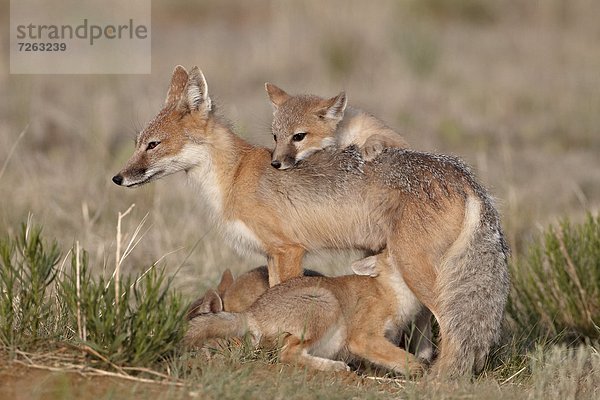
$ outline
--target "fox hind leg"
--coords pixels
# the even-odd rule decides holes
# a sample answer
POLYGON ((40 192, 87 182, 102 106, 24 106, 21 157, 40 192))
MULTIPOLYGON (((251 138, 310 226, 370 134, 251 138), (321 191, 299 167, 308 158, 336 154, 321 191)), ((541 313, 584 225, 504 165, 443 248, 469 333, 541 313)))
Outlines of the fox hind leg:
POLYGON ((384 337, 368 335, 362 335, 351 340, 349 344, 349 351, 353 354, 369 361, 375 364, 396 372, 409 376, 421 375, 423 372, 423 366, 415 356, 391 343, 384 337))
POLYGON ((280 358, 283 363, 293 363, 315 369, 325 371, 349 371, 350 369, 346 363, 342 362, 315 356, 309 354, 308 349, 313 341, 303 340, 295 336, 291 335, 285 339, 280 358))

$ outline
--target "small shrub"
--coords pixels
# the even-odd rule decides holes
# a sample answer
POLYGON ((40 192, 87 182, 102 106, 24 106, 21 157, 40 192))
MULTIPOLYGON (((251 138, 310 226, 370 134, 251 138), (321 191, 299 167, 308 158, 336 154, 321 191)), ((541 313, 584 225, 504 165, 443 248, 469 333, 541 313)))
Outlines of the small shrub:
POLYGON ((144 276, 125 277, 121 282, 118 298, 115 289, 115 282, 112 278, 107 282, 103 277, 93 278, 89 272, 87 255, 85 251, 80 261, 80 297, 77 296, 77 287, 76 258, 73 254, 70 272, 59 283, 59 298, 64 299, 70 318, 70 325, 79 330, 77 316, 80 315, 82 328, 78 335, 82 341, 114 364, 142 365, 154 362, 174 350, 182 338, 185 308, 180 296, 169 291, 171 280, 165 280, 164 270, 158 271, 152 267, 144 276))
POLYGON ((526 332, 529 337, 568 341, 579 340, 587 341, 600 339, 600 329, 597 325, 600 321, 600 217, 589 214, 584 223, 575 226, 566 220, 557 226, 549 228, 537 242, 531 245, 527 255, 520 261, 512 265, 513 292, 509 301, 508 314, 514 328, 519 332, 526 332))
POLYGON ((117 294, 114 279, 93 276, 90 272, 87 254, 84 250, 78 261, 75 249, 71 252, 71 267, 59 273, 57 266, 60 254, 55 243, 49 246, 41 239, 41 230, 24 225, 21 234, 15 238, 8 237, 0 239, 0 343, 5 347, 22 350, 42 338, 64 343, 85 344, 96 352, 98 360, 112 364, 136 366, 152 364, 166 356, 178 346, 183 334, 185 306, 180 295, 170 290, 171 279, 166 279, 164 271, 151 267, 143 275, 122 277, 120 287, 117 294))
POLYGON ((0 238, 0 343, 7 346, 16 346, 21 347, 46 335, 43 331, 48 329, 54 316, 48 298, 57 271, 56 266, 59 260, 60 255, 56 242, 49 245, 42 240, 40 228, 31 228, 27 225, 23 224, 19 235, 15 238, 0 238))

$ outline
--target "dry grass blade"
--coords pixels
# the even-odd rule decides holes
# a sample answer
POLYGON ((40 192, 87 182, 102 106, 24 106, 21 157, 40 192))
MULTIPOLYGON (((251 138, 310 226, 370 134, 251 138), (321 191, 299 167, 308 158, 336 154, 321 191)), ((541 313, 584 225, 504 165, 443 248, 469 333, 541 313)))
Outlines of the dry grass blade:
POLYGON ((137 284, 154 268, 158 265, 158 263, 168 256, 177 252, 183 249, 183 247, 174 250, 167 253, 162 256, 156 261, 138 277, 130 286, 130 288, 132 288, 137 284))
POLYGON ((77 307, 77 318, 78 332, 79 338, 83 341, 87 341, 86 323, 82 315, 81 308, 81 277, 80 254, 80 249, 79 240, 76 243, 76 285, 77 307))
POLYGON ((132 381, 144 383, 157 384, 182 387, 186 385, 183 382, 155 380, 152 379, 136 377, 131 375, 120 373, 116 373, 95 368, 84 365, 66 363, 57 367, 34 363, 32 362, 26 362, 16 359, 10 362, 18 364, 31 368, 40 369, 55 372, 62 372, 77 373, 83 376, 101 376, 117 378, 132 381))
POLYGON ((120 289, 119 285, 120 283, 120 269, 122 261, 121 252, 121 222, 124 217, 130 213, 135 206, 135 204, 131 204, 131 206, 123 213, 119 212, 118 215, 117 225, 116 242, 115 270, 114 271, 112 277, 115 281, 115 300, 118 304, 120 289))
POLYGON ((2 167, 0 170, 0 180, 1 180, 7 167, 10 160, 19 143, 24 136, 29 127, 29 123, 21 132, 14 143, 9 151, 8 155, 4 162, 2 167))
POLYGON ((83 346, 74 346, 74 348, 89 354, 95 357, 96 357, 109 365, 116 370, 123 374, 126 374, 124 370, 120 367, 111 362, 106 358, 90 347, 85 345, 81 345, 83 346))
POLYGON ((363 376, 364 379, 371 380, 383 383, 392 383, 396 385, 401 388, 404 388, 406 383, 406 379, 398 378, 379 377, 377 376, 363 376))
POLYGON ((520 374, 527 369, 527 366, 522 368, 513 374, 508 378, 501 382, 500 385, 504 385, 510 382, 511 381, 520 374))
POLYGON ((18 350, 14 353, 23 359, 16 358, 11 361, 18 364, 33 368, 42 369, 58 372, 72 372, 81 374, 83 376, 107 376, 147 383, 155 383, 179 386, 184 386, 183 381, 147 368, 124 367, 122 368, 112 363, 93 349, 88 346, 69 346, 74 349, 89 354, 102 360, 113 367, 117 372, 112 372, 92 367, 85 364, 86 359, 77 357, 72 354, 57 356, 56 352, 44 353, 29 353, 18 350), (127 371, 146 373, 163 379, 158 380, 136 377, 127 373, 127 371), (52 362, 52 366, 46 364, 52 362))

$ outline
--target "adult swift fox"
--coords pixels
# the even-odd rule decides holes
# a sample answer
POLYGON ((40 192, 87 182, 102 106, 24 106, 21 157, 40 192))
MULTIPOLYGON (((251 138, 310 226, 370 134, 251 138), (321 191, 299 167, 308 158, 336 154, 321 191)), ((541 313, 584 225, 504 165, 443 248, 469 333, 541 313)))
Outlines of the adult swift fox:
POLYGON ((327 99, 312 95, 301 95, 291 96, 282 89, 270 83, 266 83, 265 87, 272 104, 274 112, 272 126, 273 137, 276 142, 272 157, 272 166, 279 169, 287 169, 292 167, 315 152, 333 145, 341 149, 355 144, 366 161, 370 161, 374 158, 386 147, 407 148, 408 144, 402 137, 376 118, 360 110, 348 107, 346 94, 342 92, 334 97, 327 99))
POLYGON ((292 169, 281 171, 271 167, 271 155, 268 149, 251 145, 238 136, 216 113, 209 96, 205 78, 196 66, 189 73, 181 65, 174 70, 165 106, 138 136, 134 153, 123 169, 112 179, 116 184, 133 187, 185 170, 191 181, 197 184, 213 216, 226 236, 237 249, 258 252, 267 256, 270 286, 301 275, 303 257, 306 252, 323 248, 354 249, 383 254, 419 301, 433 313, 440 326, 440 355, 434 367, 441 373, 455 375, 481 369, 492 344, 498 339, 509 287, 507 262, 508 250, 497 213, 489 196, 464 163, 453 157, 396 149, 386 149, 371 162, 365 162, 354 146, 341 150, 323 149, 292 169))
POLYGON ((416 357, 393 344, 396 333, 405 328, 416 312, 412 298, 404 300, 406 295, 412 296, 396 270, 387 265, 379 270, 376 278, 354 275, 336 277, 308 276, 293 278, 269 289, 244 311, 238 312, 226 311, 226 299, 222 299, 217 291, 209 290, 197 305, 195 317, 191 321, 184 340, 187 344, 198 345, 211 338, 241 337, 249 333, 256 345, 260 342, 275 343, 282 338, 281 361, 297 363, 321 370, 350 370, 344 360, 356 356, 391 370, 413 376, 422 371, 422 365, 416 357))

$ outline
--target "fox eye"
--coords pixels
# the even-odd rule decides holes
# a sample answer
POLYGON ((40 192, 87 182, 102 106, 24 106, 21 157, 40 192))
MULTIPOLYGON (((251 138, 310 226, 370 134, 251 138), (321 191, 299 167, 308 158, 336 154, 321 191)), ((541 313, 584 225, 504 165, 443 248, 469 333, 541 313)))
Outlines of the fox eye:
POLYGON ((276 143, 277 141, 277 136, 275 135, 273 135, 273 138, 276 143))
POLYGON ((306 134, 305 132, 299 132, 301 133, 297 133, 292 136, 292 141, 297 142, 301 141, 305 138, 306 134))
POLYGON ((152 141, 147 144, 147 149, 145 150, 149 150, 153 149, 159 145, 161 143, 158 141, 152 141))

